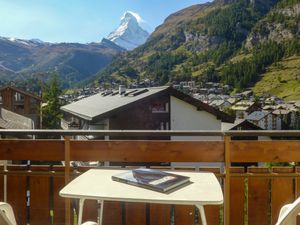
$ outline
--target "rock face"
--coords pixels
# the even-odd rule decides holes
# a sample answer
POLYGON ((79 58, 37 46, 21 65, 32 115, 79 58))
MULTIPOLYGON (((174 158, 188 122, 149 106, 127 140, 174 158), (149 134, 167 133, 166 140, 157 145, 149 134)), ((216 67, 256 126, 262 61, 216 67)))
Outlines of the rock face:
POLYGON ((281 9, 277 9, 271 12, 267 18, 263 20, 258 24, 254 30, 248 37, 245 44, 245 48, 251 49, 255 45, 259 43, 263 43, 269 41, 281 42, 294 39, 295 38, 300 38, 300 22, 296 20, 300 14, 300 2, 291 6, 286 7, 281 9), (289 24, 285 23, 289 20, 289 24))
POLYGON ((184 31, 185 37, 185 42, 187 49, 188 49, 195 52, 201 52, 209 50, 211 48, 216 46, 224 41, 224 39, 220 37, 216 36, 209 37, 208 35, 194 34, 184 31))
POLYGON ((289 7, 287 7, 281 10, 278 11, 284 15, 288 16, 293 17, 299 16, 300 12, 300 3, 296 4, 295 4, 289 7))
POLYGON ((121 21, 120 26, 114 31, 108 35, 107 39, 124 48, 128 50, 131 50, 145 43, 148 37, 149 37, 149 33, 143 29, 141 28, 135 15, 130 12, 126 12, 122 18, 121 21))

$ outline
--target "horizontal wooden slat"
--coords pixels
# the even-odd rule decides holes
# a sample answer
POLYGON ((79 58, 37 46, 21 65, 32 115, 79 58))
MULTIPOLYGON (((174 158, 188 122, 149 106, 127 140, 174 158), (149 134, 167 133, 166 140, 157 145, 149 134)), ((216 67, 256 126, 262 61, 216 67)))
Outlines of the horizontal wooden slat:
POLYGON ((289 140, 291 141, 230 141, 231 157, 231 162, 300 162, 300 141, 295 141, 289 140))
POLYGON ((86 161, 97 160, 119 162, 224 162, 224 145, 222 141, 71 141, 70 145, 71 147, 71 160, 77 160, 86 161))
POLYGON ((0 140, 0 160, 29 160, 50 161, 60 161, 64 160, 64 140, 0 140))
MULTIPOLYGON (((133 141, 73 141, 71 143, 71 160, 88 161, 93 160, 127 162, 165 162, 169 161, 176 162, 223 162, 224 158, 224 145, 223 141, 133 141)), ((231 162, 286 162, 297 161, 300 157, 300 141, 230 141, 231 151, 231 162)), ((52 161, 60 161, 64 160, 64 140, 0 140, 0 160, 29 160, 52 161)))
POLYGON ((54 136, 52 135, 59 136, 84 135, 109 136, 139 136, 145 137, 146 136, 160 136, 158 137, 165 136, 223 136, 225 132, 218 130, 60 130, 50 130, 52 129, 44 130, 40 129, 36 130, 29 129, 29 130, 2 129, 0 130, 0 135, 39 135, 48 136, 46 135, 54 136))
POLYGON ((51 130, 39 129, 33 130, 31 129, 27 130, 5 129, 0 129, 0 135, 59 135, 63 136, 78 135, 93 135, 124 136, 178 136, 226 136, 269 136, 286 137, 290 136, 295 137, 300 137, 300 131, 298 130, 245 130, 241 131, 237 130, 228 131, 214 130, 60 130, 62 129, 55 130, 51 130))

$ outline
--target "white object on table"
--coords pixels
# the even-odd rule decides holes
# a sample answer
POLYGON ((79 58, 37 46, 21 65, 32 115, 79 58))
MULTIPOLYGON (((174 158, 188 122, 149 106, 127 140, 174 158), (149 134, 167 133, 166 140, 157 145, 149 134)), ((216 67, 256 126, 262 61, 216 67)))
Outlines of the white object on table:
POLYGON ((72 181, 60 191, 60 196, 70 198, 79 199, 79 207, 78 224, 81 224, 82 220, 82 213, 85 199, 98 200, 101 204, 99 224, 102 224, 103 205, 104 201, 136 202, 145 203, 171 204, 182 205, 195 205, 199 210, 202 222, 203 225, 207 225, 204 208, 203 205, 219 205, 223 203, 223 195, 221 187, 215 175, 210 172, 200 172, 166 171, 168 172, 190 177, 191 184, 181 187, 170 193, 162 193, 139 187, 115 181, 110 178, 114 175, 128 170, 106 169, 91 169, 72 181))

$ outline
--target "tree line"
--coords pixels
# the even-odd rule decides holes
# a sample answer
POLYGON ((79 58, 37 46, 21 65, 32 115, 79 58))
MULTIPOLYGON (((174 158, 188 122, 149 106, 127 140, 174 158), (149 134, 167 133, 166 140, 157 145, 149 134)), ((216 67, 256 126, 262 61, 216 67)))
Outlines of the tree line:
POLYGON ((223 82, 231 85, 239 90, 249 86, 251 84, 258 80, 259 75, 265 72, 266 68, 273 63, 277 62, 283 58, 296 54, 300 54, 300 41, 296 39, 296 40, 286 43, 279 43, 272 41, 265 43, 260 44, 254 47, 253 52, 253 56, 250 58, 244 59, 236 63, 228 62, 224 67, 221 72, 221 77, 223 82))

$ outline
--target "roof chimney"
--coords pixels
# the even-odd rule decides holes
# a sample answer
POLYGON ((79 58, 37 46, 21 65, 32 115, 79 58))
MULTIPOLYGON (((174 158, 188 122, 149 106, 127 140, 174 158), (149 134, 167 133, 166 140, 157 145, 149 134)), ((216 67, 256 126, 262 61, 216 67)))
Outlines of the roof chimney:
POLYGON ((119 95, 121 95, 125 93, 126 92, 126 88, 125 85, 119 85, 119 95))

